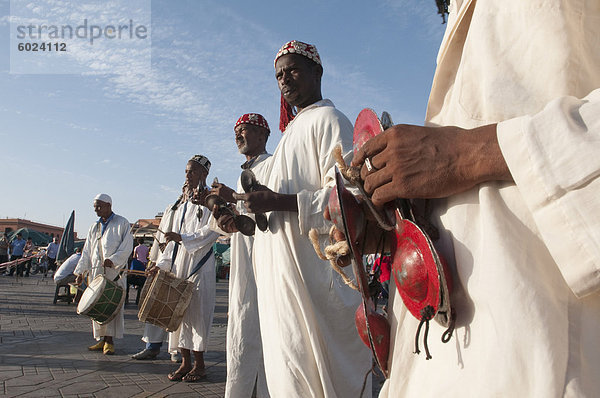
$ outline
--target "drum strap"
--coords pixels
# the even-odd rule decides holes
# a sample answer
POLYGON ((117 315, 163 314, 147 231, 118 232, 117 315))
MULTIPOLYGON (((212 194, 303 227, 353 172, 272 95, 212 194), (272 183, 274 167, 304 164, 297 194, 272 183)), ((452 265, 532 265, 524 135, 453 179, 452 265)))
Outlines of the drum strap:
MULTIPOLYGON (((176 259, 180 244, 179 242, 174 242, 175 245, 173 251, 171 265, 171 273, 173 270, 174 264, 176 259)), ((181 230, 183 226, 187 209, 187 206, 188 202, 186 201, 183 208, 181 219, 179 227, 179 234, 181 234, 181 230)))
MULTIPOLYGON (((101 239, 104 231, 100 232, 100 227, 98 227, 97 233, 98 239, 97 237, 99 252, 101 259, 102 274, 105 275, 106 273, 105 267, 103 266, 104 260, 104 253, 101 239)), ((113 282, 116 282, 121 278, 125 271, 123 269, 119 271, 118 272, 117 276, 113 279, 113 282)))
POLYGON ((186 279, 187 280, 191 278, 194 274, 198 272, 210 257, 213 253, 213 249, 211 246, 211 249, 202 257, 198 263, 194 268, 190 274, 186 279))

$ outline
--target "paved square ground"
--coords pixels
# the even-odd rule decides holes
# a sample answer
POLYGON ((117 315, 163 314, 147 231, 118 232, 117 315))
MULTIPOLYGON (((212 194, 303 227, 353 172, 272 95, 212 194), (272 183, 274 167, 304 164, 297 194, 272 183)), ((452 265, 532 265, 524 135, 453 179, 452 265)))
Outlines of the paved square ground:
MULTIPOLYGON (((88 351, 86 347, 94 343, 91 331, 91 321, 86 316, 76 315, 76 306, 60 302, 52 304, 55 288, 54 280, 37 275, 17 278, 0 275, 0 396, 15 397, 224 397, 226 370, 225 340, 226 336, 228 281, 217 282, 216 306, 209 347, 205 357, 208 378, 198 383, 170 382, 165 375, 177 367, 164 350, 155 361, 139 361, 131 359, 131 355, 144 348, 140 339, 143 332, 143 324, 137 320, 137 307, 134 302, 135 290, 130 295, 130 301, 125 307, 125 331, 123 339, 115 340, 116 353, 112 356, 106 356, 101 353, 88 351)), ((381 383, 380 379, 373 379, 373 392, 375 397, 381 383)))

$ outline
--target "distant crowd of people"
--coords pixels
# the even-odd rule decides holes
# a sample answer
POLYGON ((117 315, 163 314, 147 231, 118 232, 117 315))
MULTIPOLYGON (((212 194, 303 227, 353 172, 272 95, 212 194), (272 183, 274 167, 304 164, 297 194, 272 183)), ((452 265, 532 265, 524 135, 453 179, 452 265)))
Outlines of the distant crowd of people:
POLYGON ((35 261, 36 268, 33 273, 43 272, 46 277, 48 270, 52 271, 56 271, 56 258, 59 246, 59 237, 54 237, 47 247, 41 246, 39 247, 35 245, 31 237, 24 239, 22 232, 17 232, 12 239, 9 239, 7 232, 3 232, 0 238, 0 266, 5 275, 11 276, 15 275, 29 277, 32 272, 33 261, 35 261), (25 261, 15 261, 15 260, 28 259, 25 261), (5 264, 10 262, 10 266, 5 264))

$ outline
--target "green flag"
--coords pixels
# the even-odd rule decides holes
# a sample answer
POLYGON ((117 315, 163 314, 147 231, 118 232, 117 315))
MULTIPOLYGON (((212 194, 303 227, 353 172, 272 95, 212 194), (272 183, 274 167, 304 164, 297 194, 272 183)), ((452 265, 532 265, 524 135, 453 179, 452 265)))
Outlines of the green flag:
POLYGON ((59 261, 65 260, 67 258, 74 252, 74 222, 75 214, 74 209, 66 225, 60 241, 57 255, 56 260, 59 261))

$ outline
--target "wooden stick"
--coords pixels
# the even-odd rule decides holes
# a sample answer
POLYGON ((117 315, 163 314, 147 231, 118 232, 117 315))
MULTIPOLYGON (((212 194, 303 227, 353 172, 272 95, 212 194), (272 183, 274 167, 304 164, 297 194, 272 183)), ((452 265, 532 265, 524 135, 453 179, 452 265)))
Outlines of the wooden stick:
POLYGON ((135 270, 128 270, 130 269, 124 271, 127 273, 128 273, 136 275, 146 275, 146 273, 145 271, 135 270))

